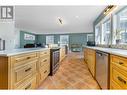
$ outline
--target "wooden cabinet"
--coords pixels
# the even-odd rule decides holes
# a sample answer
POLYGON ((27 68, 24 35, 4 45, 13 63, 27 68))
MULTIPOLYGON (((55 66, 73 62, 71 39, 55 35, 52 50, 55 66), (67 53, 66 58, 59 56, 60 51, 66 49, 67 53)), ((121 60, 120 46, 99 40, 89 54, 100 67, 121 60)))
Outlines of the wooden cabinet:
POLYGON ((11 76, 12 74, 12 83, 14 88, 15 88, 23 82, 27 80, 29 78, 35 75, 36 73, 36 68, 37 60, 33 61, 32 61, 26 64, 20 65, 13 68, 12 71, 11 76))
POLYGON ((66 51, 65 47, 61 47, 60 50, 60 61, 62 61, 66 56, 66 51))
POLYGON ((37 88, 42 81, 47 77, 50 71, 50 49, 46 49, 46 50, 34 52, 28 53, 19 54, 12 56, 1 56, 0 59, 0 89, 25 89, 25 90, 29 89, 33 89, 37 88))
POLYGON ((37 87, 37 82, 36 84, 37 79, 36 81, 36 76, 34 76, 32 77, 23 83, 19 86, 18 85, 15 89, 28 90, 36 89, 37 87))
POLYGON ((94 78, 95 76, 95 72, 96 58, 96 51, 91 49, 86 48, 84 52, 85 62, 86 62, 91 73, 94 78))
POLYGON ((88 48, 85 48, 84 51, 84 59, 85 63, 89 63, 87 62, 88 60, 88 56, 87 51, 88 53, 88 48))
POLYGON ((38 85, 40 85, 49 74, 50 72, 50 50, 47 50, 45 51, 40 52, 39 56, 40 55, 38 67, 38 85))
POLYGON ((127 89, 127 58, 122 57, 113 55, 110 55, 110 89, 127 89))
POLYGON ((42 82, 44 82, 42 81, 46 79, 45 78, 49 75, 50 71, 50 64, 47 64, 43 66, 44 67, 39 70, 39 74, 38 78, 39 84, 42 82))

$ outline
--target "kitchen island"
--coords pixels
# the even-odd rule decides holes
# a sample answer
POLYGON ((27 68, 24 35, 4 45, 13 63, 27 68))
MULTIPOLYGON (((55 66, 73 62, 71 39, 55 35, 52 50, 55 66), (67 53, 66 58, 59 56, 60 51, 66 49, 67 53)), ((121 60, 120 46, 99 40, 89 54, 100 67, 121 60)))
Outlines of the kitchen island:
POLYGON ((49 74, 50 72, 50 49, 48 48, 29 48, 25 49, 18 49, 10 50, 0 51, 0 89, 34 89, 38 87, 44 80, 49 74))

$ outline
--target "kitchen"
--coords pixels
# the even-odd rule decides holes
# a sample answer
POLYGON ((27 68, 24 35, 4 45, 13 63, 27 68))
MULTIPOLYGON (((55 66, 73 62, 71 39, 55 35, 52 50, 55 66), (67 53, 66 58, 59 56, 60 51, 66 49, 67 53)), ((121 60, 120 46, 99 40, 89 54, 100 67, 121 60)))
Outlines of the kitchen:
POLYGON ((0 89, 21 89, 25 90, 36 89, 85 89, 96 89, 94 90, 105 89, 127 89, 127 84, 126 86, 127 79, 126 60, 127 62, 126 37, 126 22, 127 10, 126 6, 122 6, 110 5, 106 6, 101 6, 1 6, 1 13, 5 13, 7 15, 1 15, 0 20, 0 77, 0 89), (14 11, 8 16, 6 13, 11 12, 7 10, 9 9, 14 11), (89 10, 87 14, 82 10, 89 10))

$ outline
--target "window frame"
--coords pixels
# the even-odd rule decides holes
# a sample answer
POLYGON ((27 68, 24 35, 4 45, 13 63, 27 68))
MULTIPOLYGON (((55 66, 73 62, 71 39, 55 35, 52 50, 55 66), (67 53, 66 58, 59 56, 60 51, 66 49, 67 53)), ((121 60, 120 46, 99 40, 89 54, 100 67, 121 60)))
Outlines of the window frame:
POLYGON ((112 31, 111 27, 111 23, 112 25, 111 20, 111 16, 106 17, 102 22, 102 26, 101 24, 102 28, 102 29, 101 33, 102 31, 101 36, 101 44, 104 45, 111 45, 111 37, 112 39, 111 34, 112 34, 111 31, 112 33, 111 29, 112 31), (110 39, 108 43, 108 44, 103 43, 103 37, 104 27, 106 26, 104 26, 106 22, 110 22, 110 39))
MULTIPOLYGON (((47 35, 46 37, 46 45, 50 44, 54 44, 54 35, 47 35), (50 43, 47 41, 48 39, 48 37, 52 37, 53 39, 52 43, 50 43)), ((51 40, 51 39, 50 38, 50 40, 51 40)))
MULTIPOLYGON (((125 9, 127 9, 127 6, 118 6, 118 8, 114 10, 111 14, 109 14, 106 16, 94 26, 95 31, 96 33, 96 29, 97 25, 101 24, 101 34, 102 32, 102 24, 105 19, 106 21, 106 18, 110 18, 111 22, 111 37, 109 46, 117 48, 121 48, 121 45, 123 46, 126 46, 127 44, 120 44, 120 45, 116 44, 114 41, 114 39, 116 39, 115 35, 117 27, 116 24, 117 23, 116 18, 116 14, 117 14, 124 10, 125 9)), ((100 46, 102 45, 103 47, 102 43, 102 41, 100 44, 96 44, 100 46)), ((95 37, 95 41, 96 43, 96 39, 95 37)), ((100 36, 102 37, 102 35, 100 36)), ((96 38, 96 35, 95 36, 96 38)), ((102 39, 103 38, 101 38, 101 39, 102 39)))
POLYGON ((96 42, 96 28, 99 27, 100 27, 100 33, 99 36, 100 34, 100 39, 99 44, 96 45, 100 45, 101 43, 101 37, 102 29, 101 22, 99 23, 95 26, 95 44, 96 42))
MULTIPOLYGON (((118 26, 118 22, 121 22, 117 20, 119 20, 118 17, 121 12, 126 11, 127 11, 127 6, 123 6, 125 7, 121 7, 120 9, 113 13, 113 25, 112 38, 112 45, 117 45, 118 47, 122 45, 127 45, 127 43, 124 42, 123 44, 123 42, 118 44, 116 42, 117 39, 116 32, 117 31, 121 29, 119 27, 121 26, 118 26)), ((127 29, 126 28, 126 30, 127 30, 127 29)))
POLYGON ((63 44, 65 44, 65 43, 61 43, 61 37, 64 36, 68 37, 68 43, 66 43, 66 45, 70 44, 69 43, 69 35, 60 35, 60 42, 58 43, 63 44))

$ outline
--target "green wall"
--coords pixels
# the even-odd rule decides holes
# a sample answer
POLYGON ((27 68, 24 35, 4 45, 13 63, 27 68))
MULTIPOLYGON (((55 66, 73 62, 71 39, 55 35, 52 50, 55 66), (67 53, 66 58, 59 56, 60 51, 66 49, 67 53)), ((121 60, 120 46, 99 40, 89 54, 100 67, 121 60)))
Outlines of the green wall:
POLYGON ((58 44, 58 41, 60 41, 60 35, 69 35, 69 46, 72 44, 79 44, 86 45, 87 39, 87 34, 94 34, 92 33, 70 33, 68 34, 51 34, 43 35, 39 35, 35 36, 37 37, 37 42, 43 44, 43 43, 46 44, 46 36, 49 35, 53 35, 54 37, 54 43, 57 44, 58 44))
POLYGON ((31 43, 32 44, 36 43, 37 39, 36 40, 36 35, 35 34, 24 31, 20 31, 20 48, 23 48, 25 44, 31 43), (25 32, 27 34, 35 35, 35 40, 34 41, 32 40, 24 40, 24 36, 25 32))
POLYGON ((60 35, 69 35, 69 46, 72 44, 79 44, 86 45, 87 41, 87 34, 94 34, 92 33, 75 33, 61 34, 46 34, 48 35, 42 34, 36 35, 35 34, 24 31, 20 31, 20 47, 23 48, 25 44, 31 43, 34 44, 32 43, 37 43, 46 44, 46 36, 51 35, 55 36, 54 37, 54 43, 57 44, 58 44, 58 41, 60 41, 60 35), (29 40, 24 40, 24 35, 25 33, 35 35, 36 38, 36 40, 35 41, 29 40))

